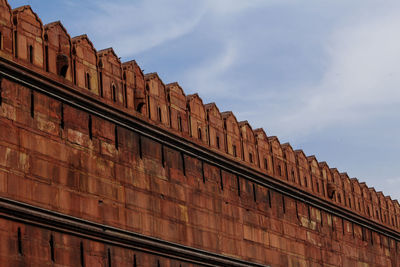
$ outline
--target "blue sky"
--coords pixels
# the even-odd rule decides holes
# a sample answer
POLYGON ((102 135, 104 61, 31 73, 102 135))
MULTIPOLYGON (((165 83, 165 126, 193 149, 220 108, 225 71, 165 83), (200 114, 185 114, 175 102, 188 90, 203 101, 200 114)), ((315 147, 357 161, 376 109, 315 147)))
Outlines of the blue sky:
POLYGON ((400 148, 400 34, 400 2, 363 0, 344 1, 234 0, 116 0, 112 1, 66 0, 24 0, 8 0, 12 8, 29 3, 45 24, 60 19, 72 37, 86 32, 98 50, 112 46, 122 60, 136 59, 145 72, 157 72, 165 83, 178 81, 187 94, 198 92, 205 103, 216 102, 221 111, 232 110, 239 120, 248 120, 254 128, 263 127, 269 136, 277 135, 282 143, 290 142, 294 149, 303 149, 307 155, 315 155, 319 161, 326 161, 329 166, 367 183, 395 199, 400 199, 400 168, 398 152, 400 148))

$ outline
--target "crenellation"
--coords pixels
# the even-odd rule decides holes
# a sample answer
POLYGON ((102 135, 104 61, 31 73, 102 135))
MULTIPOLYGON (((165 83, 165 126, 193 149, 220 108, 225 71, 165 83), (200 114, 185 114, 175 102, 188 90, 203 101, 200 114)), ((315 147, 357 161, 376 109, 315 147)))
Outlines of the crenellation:
MULTIPOLYGON (((132 131, 105 119, 3 78, 1 82, 0 127, 9 131, 0 131, 0 195, 79 217, 190 246, 194 245, 218 253, 230 252, 232 256, 280 266, 301 264, 305 266, 322 265, 327 262, 333 266, 344 266, 359 262, 372 266, 396 266, 398 242, 384 235, 300 201, 239 175, 132 131)), ((268 176, 320 198, 394 230, 400 229, 400 207, 398 202, 334 168, 330 168, 326 162, 320 162, 313 156, 306 156, 302 150, 294 150, 289 143, 281 144, 277 136, 268 137, 262 128, 253 130, 248 121, 238 122, 233 112, 220 112, 215 103, 204 104, 199 94, 187 95, 178 83, 164 84, 157 73, 144 74, 135 60, 122 63, 112 48, 97 51, 86 35, 71 38, 60 21, 44 25, 28 5, 12 10, 6 1, 0 0, 0 57, 13 61, 70 88, 72 93, 80 92, 130 116, 134 116, 190 141, 190 145, 202 147, 268 176)), ((117 248, 86 240, 82 243, 85 265, 97 261, 118 263, 133 255, 116 252, 117 248)), ((50 239, 48 231, 38 239, 39 234, 32 230, 23 235, 34 236, 32 244, 24 244, 23 249, 37 263, 46 262, 55 248, 56 264, 60 246, 43 248, 44 254, 25 250, 40 238, 50 239)), ((65 262, 65 266, 77 259, 71 254, 65 262)), ((76 241, 69 249, 81 250, 76 241)), ((147 266, 142 254, 139 266, 147 266)), ((54 235, 55 242, 61 242, 59 235, 54 235)), ((0 243, 0 258, 4 255, 0 243)), ((161 260, 151 258, 157 264, 161 260)))
POLYGON ((145 83, 144 76, 143 72, 135 60, 132 60, 127 62, 122 63, 122 67, 124 72, 124 81, 127 88, 127 97, 128 100, 125 106, 129 109, 134 110, 143 116, 146 116, 146 100, 145 83))
POLYGON ((397 229, 400 229, 400 205, 397 199, 393 201, 394 207, 395 224, 397 229))
POLYGON ((342 180, 344 192, 343 190, 344 203, 345 205, 348 209, 355 209, 354 199, 353 192, 353 188, 349 177, 347 173, 345 172, 339 174, 342 180))
POLYGON ((285 143, 281 145, 284 154, 284 158, 286 162, 286 172, 288 176, 288 181, 292 183, 296 184, 296 186, 300 186, 299 179, 298 169, 296 164, 296 160, 295 153, 292 147, 289 143, 285 143))
POLYGON ((318 161, 314 155, 310 156, 308 156, 307 159, 309 164, 311 176, 311 188, 313 192, 321 197, 324 197, 325 189, 323 188, 324 184, 320 170, 318 161))
POLYGON ((144 74, 145 75, 147 102, 148 113, 147 114, 150 120, 151 120, 156 124, 162 126, 169 127, 169 122, 170 122, 169 118, 170 114, 168 113, 168 109, 167 94, 165 85, 159 77, 157 73, 144 74))
POLYGON ((177 82, 166 85, 168 100, 168 105, 170 117, 170 122, 171 128, 177 132, 181 135, 187 138, 189 137, 189 116, 186 109, 187 108, 186 101, 186 96, 183 90, 177 82))
POLYGON ((335 194, 334 201, 340 205, 344 205, 344 198, 343 185, 341 180, 339 171, 335 168, 330 168, 330 172, 332 176, 333 184, 334 182, 335 194))
POLYGON ((248 122, 247 121, 243 121, 238 123, 240 128, 241 134, 241 139, 242 145, 241 143, 243 154, 243 160, 248 163, 252 166, 254 167, 258 167, 259 166, 258 162, 258 157, 256 151, 256 146, 255 137, 252 128, 248 122))
POLYGON ((141 106, 145 105, 145 96, 144 76, 137 64, 134 60, 122 63, 121 67, 122 67, 123 90, 124 102, 124 106, 128 112, 139 113, 143 111, 141 106))
POLYGON ((373 209, 371 199, 371 195, 369 190, 368 187, 365 182, 361 182, 363 183, 360 183, 361 193, 361 198, 362 196, 361 203, 362 207, 363 205, 364 215, 365 216, 369 216, 367 217, 372 218, 373 216, 373 209))
POLYGON ((278 178, 283 180, 287 180, 286 168, 285 165, 284 156, 279 140, 276 136, 272 136, 268 137, 271 147, 273 163, 274 172, 274 176, 278 178))
POLYGON ((373 211, 373 216, 376 221, 380 221, 382 220, 381 218, 380 207, 379 202, 378 195, 375 189, 372 187, 373 188, 369 188, 371 194, 371 198, 373 211))
POLYGON ((224 124, 221 113, 215 103, 204 104, 205 109, 207 121, 209 146, 214 149, 216 149, 223 153, 225 152, 225 147, 226 147, 224 135, 224 124))
POLYGON ((13 19, 10 6, 6 0, 1 0, 0 3, 0 56, 1 56, 8 59, 12 59, 13 55, 13 36, 14 32, 12 19, 13 19))
POLYGON ((98 83, 98 65, 97 52, 92 43, 89 39, 87 35, 83 35, 77 36, 72 38, 72 42, 73 46, 72 51, 72 64, 73 76, 74 84, 86 91, 88 91, 98 96, 103 97, 102 87, 99 88, 98 83))
POLYGON ((30 6, 26 5, 12 10, 13 15, 14 33, 14 54, 16 58, 22 60, 21 63, 27 65, 32 65, 41 69, 43 69, 44 64, 43 63, 43 39, 44 33, 43 26, 42 22, 35 12, 34 13, 30 6))
POLYGON ((386 196, 386 201, 388 217, 388 224, 393 227, 396 228, 395 217, 394 203, 391 198, 390 196, 386 196))
POLYGON ((359 183, 358 179, 354 178, 349 179, 351 180, 353 192, 354 202, 355 206, 353 209, 357 212, 363 214, 365 214, 362 206, 361 203, 362 200, 360 183, 359 183))
POLYGON ((311 177, 309 164, 306 156, 302 150, 295 150, 296 160, 297 163, 299 176, 300 184, 304 189, 308 191, 311 190, 311 177))
POLYGON ((221 115, 224 121, 225 142, 226 146, 226 153, 228 154, 232 157, 238 159, 242 156, 241 146, 240 131, 238 123, 236 118, 232 112, 230 111, 226 111, 221 113, 221 115))
POLYGON ((97 53, 99 72, 101 72, 102 78, 101 80, 102 96, 107 104, 114 104, 124 108, 126 102, 127 94, 126 88, 123 83, 122 65, 118 57, 112 48, 108 48, 98 51, 97 53))
POLYGON ((44 35, 44 65, 45 71, 54 74, 54 79, 59 76, 72 83, 73 74, 72 76, 72 60, 71 56, 72 48, 72 41, 70 36, 60 21, 57 21, 52 23, 46 24, 44 27, 45 32, 44 35))
POLYGON ((381 222, 387 224, 388 220, 387 215, 387 205, 386 201, 385 196, 384 196, 382 191, 378 191, 377 193, 379 206, 379 210, 380 214, 381 222))
POLYGON ((187 111, 189 115, 188 120, 189 126, 190 136, 199 142, 203 144, 208 144, 208 129, 206 119, 206 113, 203 102, 197 93, 196 94, 186 95, 187 111))
POLYGON ((334 190, 336 189, 334 183, 333 178, 328 165, 324 160, 323 162, 319 162, 319 166, 321 174, 322 180, 322 186, 324 191, 323 194, 326 198, 332 201, 334 200, 336 191, 334 190))
POLYGON ((255 134, 258 152, 257 151, 260 163, 260 168, 269 175, 272 176, 273 174, 272 159, 271 150, 268 138, 264 130, 260 128, 254 130, 254 134, 255 134))

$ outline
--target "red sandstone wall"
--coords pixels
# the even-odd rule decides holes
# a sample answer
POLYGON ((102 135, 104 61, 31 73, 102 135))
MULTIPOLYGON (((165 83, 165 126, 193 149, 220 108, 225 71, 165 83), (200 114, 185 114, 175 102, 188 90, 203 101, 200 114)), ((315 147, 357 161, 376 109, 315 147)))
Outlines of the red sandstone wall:
POLYGON ((80 266, 107 266, 130 267, 167 266, 194 267, 195 265, 139 251, 130 250, 76 237, 71 235, 54 232, 44 229, 0 219, 0 250, 1 266, 7 267, 44 266, 57 266, 61 267, 80 266))
MULTIPOLYGON (((179 243, 274 266, 355 266, 357 262, 366 266, 399 266, 399 244, 385 237, 301 203, 180 153, 157 143, 134 133, 4 79, 1 86, 0 125, 0 195, 75 216, 179 243)), ((400 227, 400 210, 399 203, 338 171, 299 151, 294 151, 289 144, 281 145, 277 137, 267 137, 263 130, 253 130, 248 123, 238 122, 232 112, 220 113, 216 105, 204 105, 198 95, 186 96, 178 84, 165 85, 156 74, 143 75, 136 63, 121 64, 112 49, 97 52, 86 36, 70 38, 61 24, 42 25, 40 20, 28 6, 11 11, 5 1, 0 1, 4 32, 14 28, 13 38, 4 33, 2 56, 66 84, 74 90, 141 118, 230 158, 240 162, 335 204, 399 231, 400 227), (63 77, 54 47, 59 44, 63 47, 62 54, 67 56, 68 71, 63 77)), ((3 230, 10 226, 13 231, 3 231, 2 255, 18 255, 15 245, 16 225, 5 221, 3 230)), ((49 233, 33 228, 32 235, 27 232, 26 239, 40 240, 35 231, 48 238, 49 233)), ((32 252, 32 257, 49 257, 47 253, 37 256, 32 252)))

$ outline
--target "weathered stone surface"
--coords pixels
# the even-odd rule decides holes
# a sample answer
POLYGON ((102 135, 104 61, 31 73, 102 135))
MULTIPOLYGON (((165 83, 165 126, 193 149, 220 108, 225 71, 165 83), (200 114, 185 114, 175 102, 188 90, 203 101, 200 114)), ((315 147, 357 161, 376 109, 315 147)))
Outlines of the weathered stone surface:
MULTIPOLYGON (((0 89, 0 196, 92 221, 233 257, 271 266, 400 266, 400 243, 385 236, 269 189, 250 180, 186 154, 150 138, 77 108, 3 78, 0 89)), ((187 96, 177 83, 165 85, 156 73, 144 75, 135 61, 122 63, 111 48, 97 52, 86 35, 71 38, 59 21, 44 26, 28 5, 14 10, 3 0, 0 3, 0 16, 3 45, 0 55, 64 85, 74 94, 95 100, 113 110, 143 121, 188 141, 194 146, 201 146, 225 159, 268 175, 289 186, 298 188, 318 198, 399 232, 400 228, 400 204, 381 193, 321 162, 312 156, 308 157, 300 150, 293 150, 289 144, 280 144, 277 137, 268 137, 262 129, 253 130, 247 122, 238 122, 232 112, 220 112, 214 103, 205 105, 197 94, 187 96), (69 66, 62 76, 57 58, 59 52, 65 55, 63 63, 69 66), (12 29, 16 29, 17 43, 13 39, 12 29)), ((195 265, 57 232, 0 218, 0 266, 81 266, 82 258, 86 266, 137 266, 191 266, 195 265)))

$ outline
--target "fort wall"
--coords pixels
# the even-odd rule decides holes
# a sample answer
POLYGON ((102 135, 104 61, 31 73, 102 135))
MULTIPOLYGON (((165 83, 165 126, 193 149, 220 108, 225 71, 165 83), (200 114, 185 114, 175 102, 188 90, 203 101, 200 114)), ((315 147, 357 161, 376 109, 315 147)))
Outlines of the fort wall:
MULTIPOLYGON (((395 236, 376 231, 363 224, 348 220, 260 183, 124 127, 117 123, 51 96, 51 86, 48 94, 34 90, 10 78, 1 76, 0 99, 0 196, 71 216, 191 247, 264 265, 275 266, 400 266, 400 206, 398 202, 325 163, 292 148, 290 144, 281 144, 277 137, 267 135, 263 129, 253 129, 247 121, 238 122, 233 112, 220 112, 215 103, 204 104, 199 95, 186 95, 178 83, 165 84, 156 73, 144 74, 135 61, 121 63, 112 48, 97 51, 86 35, 71 38, 60 21, 44 25, 28 5, 12 10, 5 0, 0 0, 0 54, 3 68, 11 62, 24 76, 28 69, 33 73, 65 86, 71 95, 78 95, 114 111, 146 123, 157 130, 166 132, 227 161, 273 179, 276 183, 314 197, 323 203, 363 218, 372 224, 379 225, 395 236)), ((28 262, 34 265, 80 266, 82 259, 87 266, 132 266, 134 261, 136 266, 198 266, 191 263, 111 245, 2 218, 0 222, 0 258, 11 266, 23 266, 28 262)))

